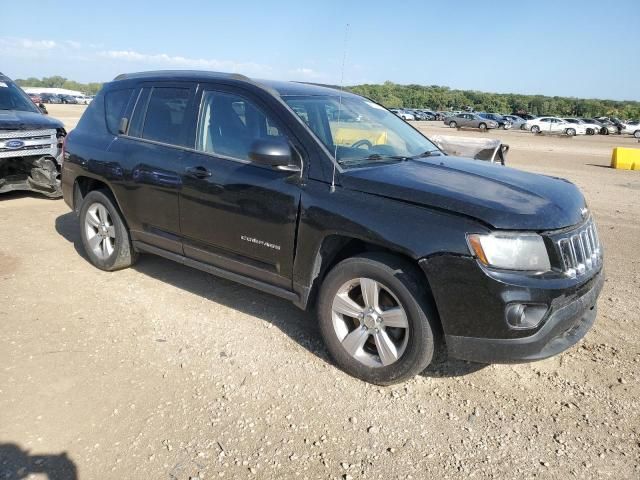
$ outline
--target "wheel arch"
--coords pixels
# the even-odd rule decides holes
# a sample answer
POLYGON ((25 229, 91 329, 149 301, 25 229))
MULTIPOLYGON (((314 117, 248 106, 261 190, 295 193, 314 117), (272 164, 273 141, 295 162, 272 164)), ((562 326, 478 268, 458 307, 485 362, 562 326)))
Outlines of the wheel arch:
POLYGON ((317 251, 314 259, 306 295, 301 295, 301 307, 306 309, 314 306, 317 300, 319 289, 326 275, 341 261, 354 256, 366 253, 379 253, 389 255, 400 259, 411 266, 417 281, 424 285, 425 300, 429 301, 435 310, 437 318, 434 320, 438 328, 442 330, 441 322, 437 311, 437 307, 428 278, 419 264, 419 259, 414 258, 405 252, 349 235, 335 234, 325 236, 317 251))
POLYGON ((107 183, 100 179, 83 175, 79 175, 74 181, 73 194, 73 210, 78 216, 80 213, 80 207, 85 196, 92 191, 101 190, 105 192, 110 197, 119 213, 127 229, 129 229, 129 224, 118 199, 115 194, 112 187, 107 183))

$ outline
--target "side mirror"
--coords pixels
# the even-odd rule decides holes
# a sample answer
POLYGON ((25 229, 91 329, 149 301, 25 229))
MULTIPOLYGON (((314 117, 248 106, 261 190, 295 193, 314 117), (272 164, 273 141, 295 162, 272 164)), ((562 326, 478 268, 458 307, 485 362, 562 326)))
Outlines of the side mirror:
POLYGON ((280 138, 272 139, 260 139, 253 142, 248 155, 252 162, 257 164, 271 167, 279 170, 296 171, 300 170, 299 166, 292 164, 293 155, 292 154, 292 149, 287 140, 280 138))
POLYGON ((43 103, 39 103, 41 104, 38 104, 38 107, 43 114, 48 115, 48 112, 44 104, 43 103))

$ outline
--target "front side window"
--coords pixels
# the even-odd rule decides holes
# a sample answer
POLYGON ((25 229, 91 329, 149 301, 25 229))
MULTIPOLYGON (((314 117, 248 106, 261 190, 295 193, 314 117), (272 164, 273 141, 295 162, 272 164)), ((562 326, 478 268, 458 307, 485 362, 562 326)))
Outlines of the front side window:
POLYGON ((183 129, 190 92, 189 88, 169 87, 153 87, 149 99, 142 131, 142 138, 173 145, 184 145, 183 129))
POLYGON ((341 98, 337 95, 315 96, 284 96, 283 99, 325 146, 340 164, 346 167, 358 167, 380 162, 400 161, 410 157, 415 157, 438 150, 431 142, 398 117, 380 106, 361 97, 346 96, 341 98))
POLYGON ((213 91, 204 91, 202 97, 196 142, 196 149, 203 152, 244 160, 249 160, 249 153, 254 142, 260 139, 282 137, 283 135, 273 119, 268 116, 258 107, 250 101, 237 95, 213 91))

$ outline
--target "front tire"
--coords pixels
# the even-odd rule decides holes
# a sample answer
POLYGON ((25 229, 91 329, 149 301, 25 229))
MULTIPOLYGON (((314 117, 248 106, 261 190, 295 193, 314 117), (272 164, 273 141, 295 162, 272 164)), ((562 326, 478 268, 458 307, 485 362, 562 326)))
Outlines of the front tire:
POLYGON ((457 127, 457 123, 454 121, 450 121, 449 123, 449 127, 451 128, 455 128, 457 127))
POLYGON ((480 123, 478 126, 478 128, 482 131, 486 131, 487 129, 487 125, 484 123, 480 123))
POLYGON ((136 261, 137 255, 133 248, 127 227, 109 192, 102 190, 95 190, 90 192, 84 197, 80 210, 80 232, 84 249, 91 263, 98 268, 107 271, 113 271, 129 267, 136 261))
POLYGON ((531 127, 531 133, 536 134, 540 133, 540 127, 536 125, 535 125, 531 127))
POLYGON ((424 370, 432 360, 436 343, 433 324, 437 319, 432 303, 424 294, 424 283, 413 265, 396 256, 380 253, 370 253, 346 259, 334 267, 329 273, 322 284, 318 304, 318 313, 320 328, 325 344, 335 363, 347 373, 368 382, 381 385, 388 385, 409 379, 424 370))
POLYGON ((566 131, 566 135, 570 137, 572 137, 576 135, 576 130, 572 128, 568 128, 566 131))
POLYGON ((640 139, 640 130, 636 130, 633 135, 635 139, 640 139))

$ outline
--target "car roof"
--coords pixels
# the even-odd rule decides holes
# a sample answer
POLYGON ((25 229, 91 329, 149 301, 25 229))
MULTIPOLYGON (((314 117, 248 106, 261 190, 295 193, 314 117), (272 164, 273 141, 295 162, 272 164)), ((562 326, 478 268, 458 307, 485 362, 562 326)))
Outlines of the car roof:
MULTIPOLYGON (((337 96, 341 94, 339 87, 300 82, 253 79, 237 73, 229 73, 208 71, 186 70, 168 70, 166 71, 151 71, 131 73, 118 75, 112 82, 131 80, 160 81, 183 80, 201 82, 211 81, 243 85, 253 85, 280 96, 302 95, 306 96, 310 95, 337 96)), ((343 96, 358 97, 350 92, 342 91, 343 96)))

